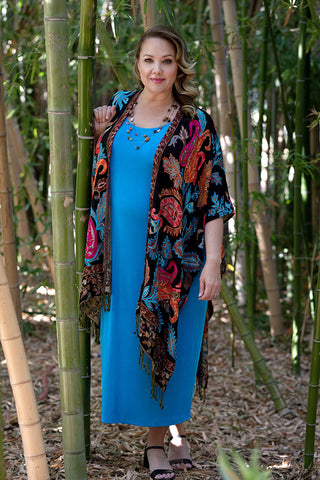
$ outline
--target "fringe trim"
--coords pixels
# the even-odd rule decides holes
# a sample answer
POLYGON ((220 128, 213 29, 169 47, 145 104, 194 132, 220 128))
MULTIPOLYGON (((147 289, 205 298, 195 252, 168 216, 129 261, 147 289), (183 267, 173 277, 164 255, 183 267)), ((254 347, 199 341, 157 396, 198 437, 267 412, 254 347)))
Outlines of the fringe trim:
POLYGON ((198 395, 201 401, 204 402, 206 401, 206 388, 208 387, 204 387, 199 384, 198 379, 196 383, 197 383, 196 390, 198 395))
POLYGON ((105 294, 105 295, 97 297, 90 298, 80 303, 79 321, 79 325, 86 330, 91 333, 94 338, 96 343, 100 345, 100 324, 101 308, 104 308, 104 311, 110 311, 111 301, 111 294, 105 294))
MULTIPOLYGON (((164 408, 164 392, 159 386, 156 382, 156 378, 155 369, 154 363, 150 356, 148 355, 140 344, 139 347, 139 358, 138 363, 141 369, 144 369, 151 378, 151 398, 158 402, 161 410, 164 408)), ((139 314, 136 317, 136 329, 135 333, 139 339, 140 338, 139 333, 139 314)))

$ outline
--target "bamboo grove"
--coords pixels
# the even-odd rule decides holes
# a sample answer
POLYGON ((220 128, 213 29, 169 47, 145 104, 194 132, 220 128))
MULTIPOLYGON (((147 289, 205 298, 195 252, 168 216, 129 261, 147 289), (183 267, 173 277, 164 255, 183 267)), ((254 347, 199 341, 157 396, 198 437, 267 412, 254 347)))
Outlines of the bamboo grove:
POLYGON ((254 335, 268 335, 291 352, 293 372, 300 375, 300 355, 310 355, 310 384, 306 424, 305 467, 312 467, 320 370, 319 366, 320 150, 319 130, 320 114, 318 78, 320 73, 320 1, 302 0, 296 2, 215 0, 183 1, 163 0, 101 1, 93 0, 44 2, 44 10, 39 2, 31 0, 22 3, 1 1, 1 42, 4 63, 6 128, 0 140, 7 139, 8 159, 0 158, 1 171, 5 172, 8 165, 13 191, 15 238, 12 225, 7 229, 6 206, 9 181, 1 174, 1 245, 19 320, 19 304, 15 291, 17 264, 21 282, 20 293, 28 276, 33 275, 39 284, 54 281, 56 293, 55 312, 59 358, 64 454, 67 479, 86 479, 85 457, 90 457, 90 335, 86 329, 78 331, 77 299, 83 266, 83 256, 90 199, 90 173, 93 144, 93 107, 106 103, 117 89, 136 89, 132 68, 136 42, 143 30, 156 23, 170 23, 183 34, 194 58, 199 91, 199 104, 211 113, 217 125, 223 151, 228 182, 237 213, 226 234, 228 268, 221 294, 237 332, 250 352, 257 381, 264 381, 278 411, 286 408, 285 400, 254 341, 254 335), (308 336, 313 337, 312 354, 308 350, 308 336), (47 272, 36 267, 43 262, 47 264, 47 272))

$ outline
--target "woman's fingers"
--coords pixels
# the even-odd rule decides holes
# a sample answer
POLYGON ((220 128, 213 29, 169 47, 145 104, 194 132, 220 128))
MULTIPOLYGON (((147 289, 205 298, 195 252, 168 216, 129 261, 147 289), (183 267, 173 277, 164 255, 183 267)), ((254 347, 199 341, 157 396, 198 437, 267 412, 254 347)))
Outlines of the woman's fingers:
POLYGON ((115 106, 103 106, 101 107, 97 107, 94 111, 94 133, 95 137, 99 137, 104 131, 112 122, 112 120, 116 112, 115 106))
POLYGON ((103 123, 111 121, 113 117, 115 114, 115 106, 102 106, 95 109, 94 110, 94 119, 99 123, 103 123))

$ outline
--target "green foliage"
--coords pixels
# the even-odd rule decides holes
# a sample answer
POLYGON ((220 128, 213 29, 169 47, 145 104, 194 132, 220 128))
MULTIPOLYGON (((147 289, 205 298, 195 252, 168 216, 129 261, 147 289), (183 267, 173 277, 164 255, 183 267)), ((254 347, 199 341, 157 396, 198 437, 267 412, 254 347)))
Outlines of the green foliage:
POLYGON ((223 450, 219 447, 218 461, 219 469, 222 475, 223 480, 266 480, 271 479, 271 473, 267 471, 261 469, 259 465, 259 454, 257 450, 253 451, 249 464, 236 452, 232 452, 232 456, 233 462, 237 465, 238 472, 234 469, 223 450))

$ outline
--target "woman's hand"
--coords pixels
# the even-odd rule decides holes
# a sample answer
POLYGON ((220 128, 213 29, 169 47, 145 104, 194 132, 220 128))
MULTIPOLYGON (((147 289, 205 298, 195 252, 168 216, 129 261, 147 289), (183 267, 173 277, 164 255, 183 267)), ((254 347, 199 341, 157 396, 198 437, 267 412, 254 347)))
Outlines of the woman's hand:
POLYGON ((94 134, 95 138, 97 138, 104 132, 106 128, 112 124, 112 119, 114 116, 116 112, 115 106, 101 106, 103 107, 98 107, 93 111, 94 115, 94 134))
POLYGON ((215 259, 207 259, 203 268, 200 276, 199 295, 199 300, 205 300, 207 301, 215 299, 219 295, 221 288, 221 260, 215 259))
POLYGON ((205 225, 205 238, 206 260, 200 276, 199 299, 208 301, 214 299, 219 295, 221 288, 221 253, 223 229, 223 218, 217 218, 210 221, 205 225))

